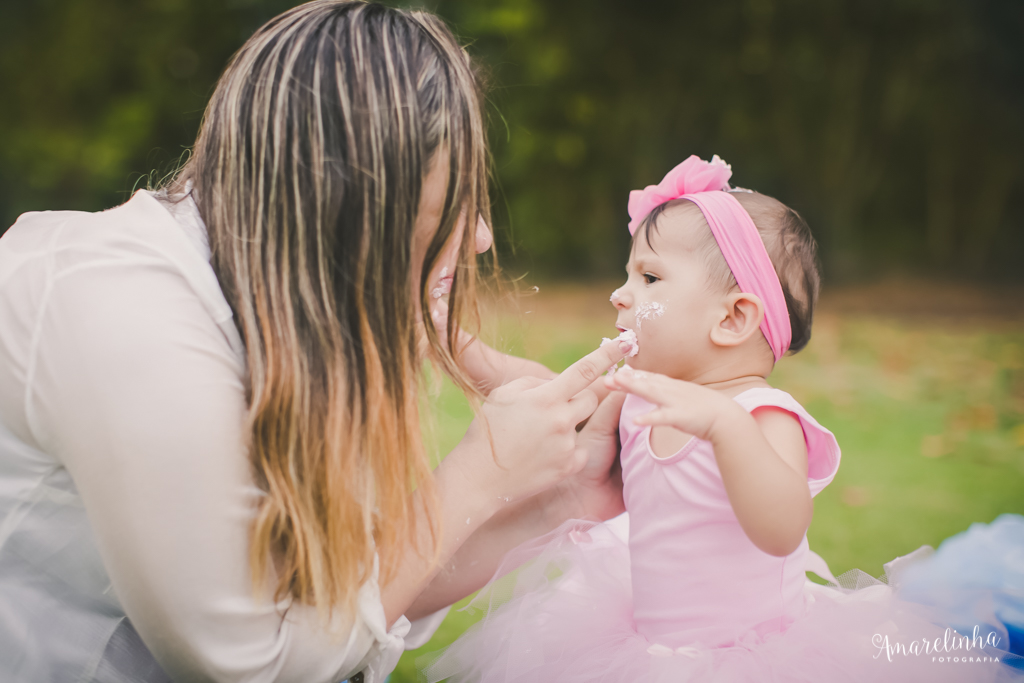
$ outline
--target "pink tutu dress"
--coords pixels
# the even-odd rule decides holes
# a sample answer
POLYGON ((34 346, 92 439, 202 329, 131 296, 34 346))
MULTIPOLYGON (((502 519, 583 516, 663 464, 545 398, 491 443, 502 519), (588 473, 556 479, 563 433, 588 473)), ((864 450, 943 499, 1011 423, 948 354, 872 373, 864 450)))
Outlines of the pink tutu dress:
MULTIPOLYGON (((835 580, 822 559, 809 550, 806 537, 792 554, 780 558, 762 552, 747 538, 731 508, 710 442, 693 439, 671 457, 657 458, 649 446, 650 429, 633 425, 633 418, 654 406, 630 395, 623 406, 620 428, 624 497, 629 517, 602 524, 576 520, 509 553, 493 580, 469 606, 486 609, 485 618, 426 666, 424 673, 431 683, 443 680, 494 683, 651 683, 777 681, 996 681, 1024 679, 1024 671, 1006 665, 1006 631, 987 625, 969 634, 946 629, 934 607, 899 599, 894 590, 902 573, 930 551, 926 548, 889 563, 881 582, 856 569, 835 580), (833 581, 828 587, 807 580, 806 570, 833 581)), ((814 496, 833 480, 841 460, 835 437, 788 394, 773 388, 755 388, 734 397, 748 412, 765 405, 783 408, 800 418, 808 448, 808 484, 814 496)))

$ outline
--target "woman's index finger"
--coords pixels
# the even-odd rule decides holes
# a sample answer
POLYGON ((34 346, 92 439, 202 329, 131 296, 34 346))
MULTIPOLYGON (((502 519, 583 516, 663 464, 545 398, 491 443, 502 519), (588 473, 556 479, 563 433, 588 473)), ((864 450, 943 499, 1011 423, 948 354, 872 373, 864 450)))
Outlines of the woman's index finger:
POLYGON ((551 380, 546 389, 554 393, 563 400, 568 400, 583 390, 587 388, 610 368, 624 358, 626 354, 620 347, 620 342, 606 344, 577 361, 565 370, 558 376, 551 380))

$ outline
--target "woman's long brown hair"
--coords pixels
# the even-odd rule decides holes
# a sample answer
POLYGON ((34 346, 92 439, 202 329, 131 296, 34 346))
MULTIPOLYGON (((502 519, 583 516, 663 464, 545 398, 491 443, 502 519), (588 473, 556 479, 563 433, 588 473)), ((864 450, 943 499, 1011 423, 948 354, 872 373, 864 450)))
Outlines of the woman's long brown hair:
MULTIPOLYGON (((434 547, 418 550, 437 553, 436 495, 420 431, 418 401, 422 364, 417 345, 425 331, 436 361, 467 392, 473 388, 448 349, 456 330, 452 323, 446 345, 429 324, 424 332, 417 319, 430 321, 428 277, 463 214, 489 219, 485 143, 476 82, 468 59, 444 24, 433 15, 365 3, 318 0, 296 7, 265 24, 235 55, 215 88, 192 157, 169 189, 172 194, 190 188, 209 232, 213 266, 247 348, 250 451, 256 482, 265 492, 252 528, 250 561, 255 586, 272 585, 276 599, 290 596, 323 609, 351 605, 359 588, 374 570, 374 552, 379 555, 382 583, 392 577, 410 539, 417 538, 417 498, 425 509, 434 547), (435 155, 448 171, 442 218, 419 270, 410 259, 423 180, 435 155)), ((475 307, 474 220, 463 234, 450 304, 452 321, 475 307)))

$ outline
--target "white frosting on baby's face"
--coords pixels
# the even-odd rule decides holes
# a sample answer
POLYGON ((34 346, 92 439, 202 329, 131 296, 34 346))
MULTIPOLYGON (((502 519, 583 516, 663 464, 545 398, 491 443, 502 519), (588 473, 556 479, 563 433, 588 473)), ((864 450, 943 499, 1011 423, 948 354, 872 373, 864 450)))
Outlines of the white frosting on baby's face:
POLYGON ((665 306, 659 302, 642 302, 636 306, 635 314, 636 330, 642 330, 643 322, 660 317, 665 313, 665 306))

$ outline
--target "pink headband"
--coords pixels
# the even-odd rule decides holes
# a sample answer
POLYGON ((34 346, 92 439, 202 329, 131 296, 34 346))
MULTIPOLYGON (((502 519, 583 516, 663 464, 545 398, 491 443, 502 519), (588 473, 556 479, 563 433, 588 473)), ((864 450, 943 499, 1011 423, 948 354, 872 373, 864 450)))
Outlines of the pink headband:
POLYGON ((660 184, 630 193, 628 207, 630 218, 629 229, 631 236, 645 217, 657 206, 675 199, 686 199, 696 204, 703 214, 720 249, 742 292, 758 295, 764 306, 764 317, 759 327, 778 361, 788 349, 792 336, 788 310, 780 282, 754 222, 739 202, 729 192, 728 181, 732 174, 731 167, 715 155, 710 163, 693 154, 667 174, 660 184))

